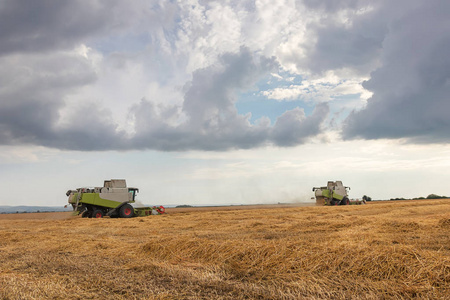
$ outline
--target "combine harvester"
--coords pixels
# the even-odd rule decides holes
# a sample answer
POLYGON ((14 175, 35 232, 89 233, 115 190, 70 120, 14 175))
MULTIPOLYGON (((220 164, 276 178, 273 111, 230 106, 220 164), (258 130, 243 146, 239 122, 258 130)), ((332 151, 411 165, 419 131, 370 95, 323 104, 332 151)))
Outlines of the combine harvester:
POLYGON ((93 218, 101 218, 105 216, 109 216, 112 218, 129 218, 137 216, 146 216, 150 215, 163 214, 165 210, 164 206, 144 207, 135 208, 129 203, 135 203, 136 194, 139 192, 138 188, 127 187, 125 179, 112 179, 110 180, 104 180, 104 187, 84 188, 78 188, 75 190, 69 190, 66 194, 69 198, 68 203, 72 205, 74 211, 74 215, 78 215, 81 213, 82 217, 93 218))
POLYGON ((365 204, 365 201, 353 200, 348 199, 348 190, 350 190, 350 187, 343 186, 342 181, 328 181, 327 186, 325 187, 313 187, 312 191, 315 192, 316 201, 316 205, 336 205, 365 204))

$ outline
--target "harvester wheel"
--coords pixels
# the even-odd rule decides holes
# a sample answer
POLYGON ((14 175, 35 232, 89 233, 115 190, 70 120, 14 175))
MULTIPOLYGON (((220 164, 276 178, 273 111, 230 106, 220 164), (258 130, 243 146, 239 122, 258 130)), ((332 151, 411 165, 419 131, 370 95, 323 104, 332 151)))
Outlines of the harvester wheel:
POLYGON ((90 217, 91 212, 87 210, 86 210, 82 213, 81 217, 82 215, 82 218, 86 218, 90 217))
POLYGON ((134 208, 129 204, 125 204, 120 208, 119 213, 120 217, 125 218, 130 218, 134 216, 134 208))
POLYGON ((103 218, 104 214, 105 213, 101 210, 97 209, 98 210, 94 210, 92 214, 92 217, 95 218, 103 218))
POLYGON ((160 207, 156 207, 156 211, 160 214, 164 214, 165 212, 165 208, 162 206, 158 206, 160 207))
POLYGON ((350 203, 349 199, 346 197, 344 197, 341 202, 341 205, 349 205, 350 203))

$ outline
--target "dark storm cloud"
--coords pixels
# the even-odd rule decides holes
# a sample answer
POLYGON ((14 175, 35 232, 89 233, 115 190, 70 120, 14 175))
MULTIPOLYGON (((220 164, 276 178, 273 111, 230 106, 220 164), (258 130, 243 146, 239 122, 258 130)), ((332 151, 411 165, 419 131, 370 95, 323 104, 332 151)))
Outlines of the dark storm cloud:
POLYGON ((79 41, 93 36, 104 31, 116 30, 127 25, 130 21, 124 17, 124 12, 128 10, 126 5, 120 4, 121 1, 98 1, 64 0, 59 1, 45 0, 36 1, 32 0, 1 0, 0 5, 0 55, 21 52, 37 52, 53 50, 57 48, 66 48, 75 46, 79 41))
POLYGON ((81 88, 97 81, 97 75, 92 62, 72 50, 94 37, 106 37, 112 33, 117 34, 129 28, 136 18, 129 17, 140 11, 139 7, 122 1, 85 1, 77 0, 65 1, 36 1, 26 0, 22 1, 2 0, 0 6, 0 145, 32 144, 63 149, 94 150, 123 149, 124 133, 118 130, 110 111, 93 104, 85 104, 90 100, 95 103, 95 99, 80 99, 80 105, 66 116, 60 113, 65 107, 66 98, 81 88))
POLYGON ((6 145, 29 144, 41 145, 63 149, 75 149, 92 150, 118 147, 118 139, 122 133, 118 132, 109 112, 92 104, 81 104, 66 117, 61 117, 60 110, 65 107, 65 97, 72 92, 96 80, 96 74, 87 60, 80 56, 67 53, 55 53, 51 56, 29 55, 17 55, 0 58, 0 81, 2 85, 0 89, 0 143, 6 145))
POLYGON ((371 79, 364 83, 364 87, 374 93, 363 110, 353 112, 346 121, 343 132, 345 138, 349 139, 356 138, 375 139, 382 138, 406 138, 412 142, 433 142, 448 143, 450 136, 450 57, 448 53, 450 46, 450 1, 414 1, 404 6, 402 11, 397 11, 397 18, 393 18, 389 24, 389 31, 383 42, 383 52, 381 56, 381 66, 371 74, 371 79))
POLYGON ((54 127, 59 118, 59 111, 64 105, 63 99, 65 94, 72 89, 86 84, 95 80, 95 75, 85 62, 79 58, 68 54, 58 53, 51 56, 27 55, 29 56, 17 55, 5 57, 0 57, 0 80, 1 84, 0 91, 0 140, 2 144, 34 143, 43 144, 56 139, 56 133, 54 127))
POLYGON ((107 117, 110 113, 92 105, 88 107, 81 105, 69 116, 72 120, 62 119, 60 114, 65 105, 66 97, 79 89, 96 81, 97 75, 90 61, 80 55, 66 51, 80 45, 81 42, 102 32, 114 30, 119 25, 125 26, 127 21, 118 14, 122 11, 116 1, 107 2, 101 1, 90 2, 82 1, 0 1, 0 143, 5 145, 34 144, 63 149, 75 149, 88 150, 118 148, 117 141, 121 134, 112 120, 107 117), (70 126, 61 125, 70 123, 70 126))
POLYGON ((70 119, 65 121, 70 125, 58 127, 54 132, 55 138, 50 141, 45 145, 61 149, 82 150, 119 150, 124 148, 123 142, 126 138, 125 133, 117 129, 117 126, 113 120, 109 110, 91 103, 79 106, 70 116, 70 119))
POLYGON ((343 9, 358 9, 365 6, 374 1, 366 0, 337 0, 333 1, 325 0, 302 0, 298 2, 303 3, 306 7, 310 9, 321 10, 331 13, 335 13, 343 9))
POLYGON ((298 68, 306 68, 315 73, 322 73, 329 70, 336 70, 344 68, 351 69, 356 73, 367 74, 373 69, 382 50, 382 43, 387 31, 387 24, 386 20, 391 15, 380 2, 372 3, 368 1, 349 1, 304 1, 304 4, 309 8, 316 11, 321 17, 321 21, 316 24, 311 24, 309 30, 314 33, 312 37, 315 41, 306 46, 306 57, 297 62, 298 68), (340 13, 346 14, 349 20, 343 23, 342 17, 338 17, 340 13))
POLYGON ((386 29, 383 24, 376 22, 376 18, 373 18, 375 22, 366 19, 360 20, 349 30, 343 26, 337 26, 323 27, 317 30, 318 40, 314 47, 309 51, 308 60, 306 64, 311 71, 319 73, 324 71, 345 68, 352 68, 360 72, 367 73, 372 69, 377 60, 378 55, 382 49, 382 43, 386 29))

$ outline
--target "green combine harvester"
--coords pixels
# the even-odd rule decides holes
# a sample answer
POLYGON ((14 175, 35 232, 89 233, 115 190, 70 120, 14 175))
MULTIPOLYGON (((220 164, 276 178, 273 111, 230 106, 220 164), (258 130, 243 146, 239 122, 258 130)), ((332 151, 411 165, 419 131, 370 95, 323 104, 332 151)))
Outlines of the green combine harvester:
POLYGON ((78 188, 75 190, 69 190, 66 194, 69 198, 68 203, 72 205, 74 211, 74 215, 82 214, 82 217, 93 218, 101 218, 105 216, 108 216, 112 218, 129 218, 139 216, 146 216, 150 215, 163 214, 165 210, 164 206, 144 207, 135 208, 129 203, 135 203, 136 194, 139 192, 138 188, 127 187, 125 179, 112 179, 110 180, 104 180, 104 187, 92 187, 78 188))
POLYGON ((347 205, 351 204, 348 195, 348 191, 351 188, 343 186, 342 181, 328 181, 327 186, 325 187, 313 187, 312 191, 315 192, 316 202, 317 205, 347 205))

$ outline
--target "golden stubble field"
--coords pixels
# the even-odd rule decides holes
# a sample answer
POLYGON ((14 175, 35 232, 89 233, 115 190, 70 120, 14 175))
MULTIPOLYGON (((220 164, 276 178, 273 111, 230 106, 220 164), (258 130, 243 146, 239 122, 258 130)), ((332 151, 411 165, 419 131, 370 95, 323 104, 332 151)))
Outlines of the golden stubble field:
POLYGON ((197 210, 172 211, 165 215, 128 219, 84 219, 66 214, 46 214, 41 218, 16 215, 0 215, 0 299, 411 299, 448 299, 450 292, 450 200, 424 200, 420 201, 375 202, 360 206, 314 207, 271 207, 218 210, 197 210))

